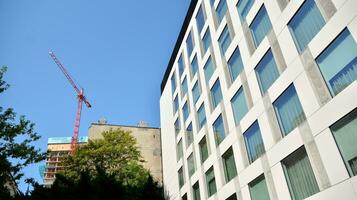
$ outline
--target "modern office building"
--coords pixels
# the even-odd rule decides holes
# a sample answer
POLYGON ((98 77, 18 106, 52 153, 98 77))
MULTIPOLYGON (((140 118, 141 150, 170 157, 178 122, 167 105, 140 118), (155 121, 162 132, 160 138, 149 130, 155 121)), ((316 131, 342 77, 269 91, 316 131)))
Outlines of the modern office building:
POLYGON ((163 181, 166 192, 172 199, 215 199, 264 200, 268 199, 293 200, 307 199, 314 200, 357 199, 357 135, 357 0, 192 0, 162 82, 160 104, 163 171, 163 181))
POLYGON ((139 126, 128 126, 108 124, 105 120, 102 120, 97 123, 92 123, 88 131, 88 135, 90 140, 100 139, 103 138, 102 133, 106 131, 112 130, 119 129, 126 131, 130 131, 132 136, 136 139, 138 148, 139 148, 142 157, 145 162, 143 164, 146 169, 148 169, 155 180, 162 184, 162 175, 161 152, 161 148, 160 129, 156 128, 148 127, 147 123, 142 122, 137 125, 139 126))
MULTIPOLYGON (((64 156, 68 155, 70 153, 71 149, 70 150, 71 142, 71 137, 50 137, 52 138, 48 138, 48 143, 47 145, 48 153, 44 170, 43 178, 44 186, 48 186, 52 185, 55 179, 55 174, 60 171, 63 170, 63 166, 61 166, 61 162, 64 156)), ((78 137, 78 143, 79 145, 84 144, 88 142, 88 136, 78 137)))

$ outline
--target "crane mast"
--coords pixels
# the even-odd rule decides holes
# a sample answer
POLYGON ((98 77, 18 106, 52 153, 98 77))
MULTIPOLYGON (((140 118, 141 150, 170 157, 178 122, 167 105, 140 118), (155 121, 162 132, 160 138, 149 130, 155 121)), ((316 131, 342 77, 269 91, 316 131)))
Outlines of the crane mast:
POLYGON ((71 153, 72 155, 75 151, 77 147, 78 140, 78 136, 80 124, 82 107, 83 101, 87 107, 90 108, 91 104, 89 103, 84 95, 84 89, 77 86, 77 84, 75 83, 70 75, 66 69, 58 59, 52 51, 50 51, 49 54, 56 64, 58 66, 69 82, 74 89, 77 95, 77 109, 74 129, 71 141, 71 153))

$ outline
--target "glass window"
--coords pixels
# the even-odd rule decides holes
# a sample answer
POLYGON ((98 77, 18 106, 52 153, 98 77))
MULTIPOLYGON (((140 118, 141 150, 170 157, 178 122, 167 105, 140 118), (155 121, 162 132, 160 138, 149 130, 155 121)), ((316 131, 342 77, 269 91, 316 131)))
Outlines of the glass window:
POLYGON ((219 116, 213 124, 213 129, 215 137, 216 143, 216 145, 218 145, 222 142, 225 137, 226 133, 225 132, 224 124, 223 122, 222 115, 219 115, 219 116))
POLYGON ((221 102, 222 98, 222 94, 220 84, 220 82, 218 78, 214 84, 211 89, 211 93, 212 103, 214 108, 221 102))
POLYGON ((231 38, 229 30, 227 26, 225 26, 225 27, 221 34, 219 38, 219 42, 222 53, 223 54, 225 53, 229 46, 231 42, 231 38))
POLYGON ((242 86, 233 97, 231 100, 231 103, 234 116, 235 122, 236 126, 237 125, 241 122, 240 121, 245 115, 248 111, 248 107, 247 106, 244 91, 242 86))
POLYGON ((197 113, 198 113, 199 129, 200 129, 205 125, 206 121, 206 116, 204 108, 204 104, 202 104, 198 110, 197 113))
POLYGON ((177 111, 179 106, 178 98, 177 94, 174 100, 174 115, 177 111))
POLYGON ((335 96, 344 89, 350 84, 357 79, 357 46, 355 41, 348 30, 349 29, 345 29, 322 53, 316 60, 324 78, 332 95, 335 96))
POLYGON ((180 138, 180 140, 177 144, 177 160, 180 160, 182 158, 183 154, 182 140, 180 138))
POLYGON ((210 46, 211 44, 211 37, 210 33, 209 28, 208 28, 203 37, 203 47, 204 51, 203 54, 205 54, 210 46))
POLYGON ((201 32, 203 27, 205 23, 205 18, 202 5, 201 5, 196 16, 196 21, 199 34, 201 32))
POLYGON ((237 200, 237 195, 234 193, 234 194, 230 196, 225 200, 237 200))
POLYGON ((185 182, 183 171, 183 168, 181 167, 178 172, 179 184, 180 189, 184 184, 185 182))
POLYGON ((264 5, 260 8, 260 9, 256 16, 252 22, 250 26, 250 28, 253 34, 253 38, 255 43, 255 46, 258 47, 259 45, 265 37, 270 31, 272 27, 270 20, 264 5))
POLYGON ((188 88, 187 82, 187 78, 185 77, 182 83, 182 95, 185 96, 187 92, 188 88))
POLYGON ((273 55, 271 50, 269 49, 268 51, 261 60, 258 64, 255 69, 258 81, 262 94, 265 94, 266 92, 279 76, 279 74, 273 55))
POLYGON ((199 98, 201 93, 200 86, 198 82, 197 80, 192 90, 193 100, 194 103, 196 103, 199 98))
POLYGON ((171 81, 171 85, 172 93, 174 93, 176 89, 176 85, 175 72, 172 74, 171 81))
POLYGON ((260 130, 259 126, 258 121, 255 121, 248 129, 244 134, 244 137, 248 155, 250 164, 251 163, 253 162, 257 159, 263 154, 265 153, 265 151, 264 144, 262 139, 260 130))
POLYGON ((325 22, 314 0, 305 0, 305 1, 293 18, 291 20, 288 25, 293 37, 295 43, 299 51, 302 52, 313 38, 320 30, 325 24, 325 22))
POLYGON ((189 58, 193 50, 193 40, 191 32, 190 33, 187 38, 186 42, 187 48, 188 56, 189 58))
POLYGON ((182 196, 182 200, 187 200, 187 194, 185 194, 182 196))
POLYGON ((201 199, 200 196, 200 192, 198 180, 193 186, 193 200, 200 200, 201 199))
POLYGON ((181 77, 183 73, 185 65, 184 67, 184 64, 183 55, 181 54, 178 61, 178 65, 179 77, 181 77))
POLYGON ((238 48, 236 48, 230 59, 228 61, 228 67, 230 75, 231 81, 234 82, 234 81, 238 76, 243 69, 243 64, 240 52, 238 48))
POLYGON ((251 200, 270 200, 269 194, 264 175, 261 175, 250 183, 247 185, 249 185, 249 189, 251 198, 251 200))
POLYGON ((237 172, 234 157, 232 148, 230 148, 223 154, 222 158, 224 170, 226 182, 228 182, 234 178, 235 176, 236 178, 237 172))
POLYGON ((238 9, 238 13, 243 21, 244 20, 245 20, 247 15, 249 12, 254 2, 254 0, 239 0, 238 3, 237 7, 238 9))
POLYGON ((208 151, 208 147, 207 142, 205 136, 199 143, 200 152, 201 160, 202 163, 207 159, 209 154, 208 151))
POLYGON ((180 127, 180 122, 179 118, 177 118, 174 125, 175 126, 175 130, 176 136, 178 134, 181 128, 180 127))
POLYGON ((187 148, 191 143, 192 145, 193 139, 193 134, 192 123, 190 123, 188 127, 186 129, 186 144, 187 148))
POLYGON ((209 57, 204 67, 204 72, 206 81, 208 84, 208 82, 210 79, 215 69, 215 66, 211 58, 212 57, 209 57))
POLYGON ((309 159, 304 148, 301 147, 282 161, 283 167, 288 185, 291 197, 295 200, 301 200, 306 198, 320 191, 316 181, 309 159))
POLYGON ((189 107, 187 102, 186 101, 182 109, 183 113, 184 123, 186 121, 189 115, 189 107))
POLYGON ((214 173, 214 170, 212 166, 205 174, 206 176, 206 182, 207 186, 208 196, 209 197, 216 193, 217 190, 216 185, 214 173))
POLYGON ((286 135, 303 122, 304 122, 306 118, 299 99, 296 92, 294 85, 292 83, 273 104, 279 123, 281 129, 283 133, 283 135, 286 135))
POLYGON ((194 77, 198 70, 198 64, 197 57, 196 54, 191 63, 192 77, 194 77))
POLYGON ((354 176, 357 175, 357 144, 356 146, 357 136, 356 132, 357 128, 357 109, 356 109, 338 121, 333 125, 331 127, 331 131, 332 131, 337 144, 350 176, 354 176))
POLYGON ((187 158, 187 162, 189 177, 191 177, 194 173, 196 169, 195 168, 194 157, 192 152, 191 155, 187 158))
POLYGON ((223 19, 226 14, 227 10, 227 7, 226 0, 220 0, 220 1, 216 9, 216 10, 218 21, 219 24, 223 19))

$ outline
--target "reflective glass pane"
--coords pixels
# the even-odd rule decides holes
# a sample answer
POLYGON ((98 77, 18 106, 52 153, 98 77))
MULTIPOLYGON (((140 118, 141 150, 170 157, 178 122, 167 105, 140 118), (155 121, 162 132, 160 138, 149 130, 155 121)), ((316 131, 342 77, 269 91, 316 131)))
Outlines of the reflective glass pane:
POLYGON ((248 111, 248 107, 247 106, 244 91, 242 86, 233 97, 231 100, 231 103, 233 112, 236 125, 237 125, 241 122, 240 121, 245 115, 248 111))
POLYGON ((322 53, 316 60, 329 89, 333 96, 337 95, 340 92, 357 79, 357 44, 348 30, 349 29, 345 29, 322 53))
POLYGON ((306 0, 298 11, 295 15, 291 20, 288 25, 293 36, 295 44, 296 44, 299 51, 300 52, 301 52, 305 49, 308 44, 312 39, 321 29, 325 24, 325 22, 314 0, 306 0))
POLYGON ((255 43, 255 46, 258 47, 259 45, 265 37, 270 31, 272 27, 269 17, 266 10, 264 6, 262 6, 250 26, 250 28, 253 34, 253 38, 255 43))
POLYGON ((306 118, 299 99, 296 92, 294 85, 290 85, 277 100, 273 103, 279 123, 281 129, 284 135, 286 135, 303 122, 304 122, 306 118))

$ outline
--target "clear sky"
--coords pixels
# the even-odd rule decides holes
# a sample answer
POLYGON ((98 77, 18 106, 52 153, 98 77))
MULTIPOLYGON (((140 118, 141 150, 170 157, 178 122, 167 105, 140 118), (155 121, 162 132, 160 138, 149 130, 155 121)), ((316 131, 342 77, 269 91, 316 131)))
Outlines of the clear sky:
MULTIPOLYGON (((92 109, 83 108, 80 135, 87 135, 87 130, 92 122, 96 122, 102 117, 107 118, 109 124, 135 125, 141 120, 147 121, 150 126, 160 127, 159 112, 160 84, 190 2, 189 0, 131 0, 127 1, 121 0, 0 0, 0 65, 8 65, 8 71, 5 76, 5 80, 11 85, 10 89, 0 96, 0 105, 4 107, 13 107, 19 115, 23 115, 36 124, 35 129, 42 137, 36 145, 46 151, 47 137, 66 136, 72 136, 77 103, 75 92, 63 75, 48 55, 48 50, 53 50, 74 78, 85 90, 87 98, 92 104, 92 109)), ((34 177, 37 181, 41 180, 38 170, 38 164, 25 169, 26 177, 34 177)), ((26 188, 22 183, 21 188, 26 188)))

